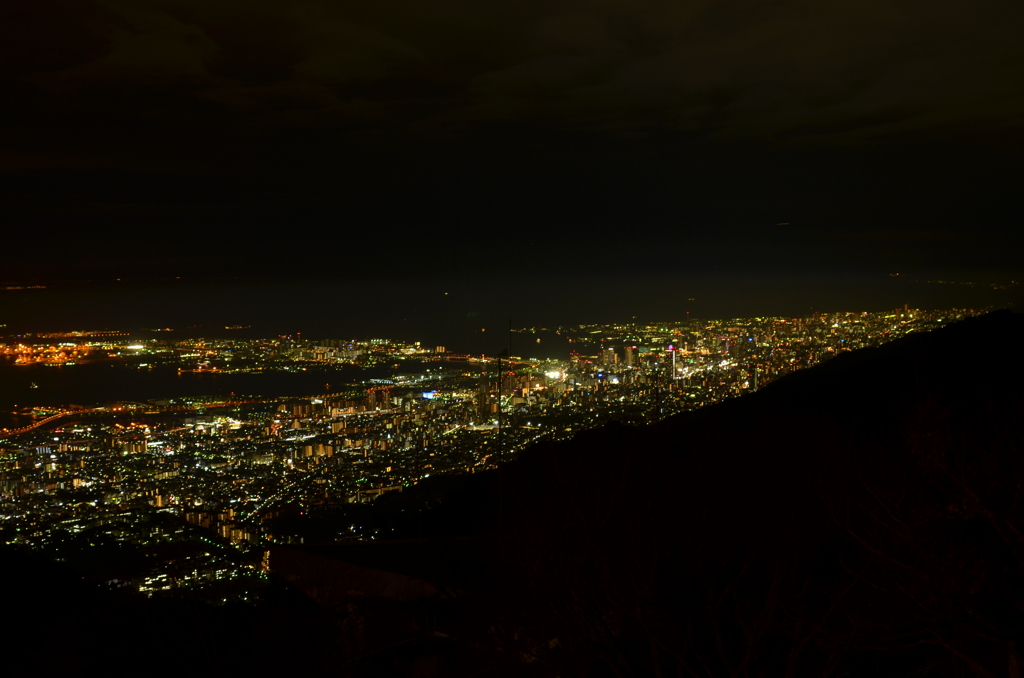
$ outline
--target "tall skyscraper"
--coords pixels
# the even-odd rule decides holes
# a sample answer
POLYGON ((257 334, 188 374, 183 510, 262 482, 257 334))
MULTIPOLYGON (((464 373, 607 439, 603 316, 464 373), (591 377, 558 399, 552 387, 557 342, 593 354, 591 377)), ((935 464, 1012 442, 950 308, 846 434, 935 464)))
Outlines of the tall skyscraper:
POLYGON ((490 381, 486 373, 482 373, 480 377, 478 388, 478 398, 477 405, 479 414, 484 418, 488 417, 490 413, 490 381))

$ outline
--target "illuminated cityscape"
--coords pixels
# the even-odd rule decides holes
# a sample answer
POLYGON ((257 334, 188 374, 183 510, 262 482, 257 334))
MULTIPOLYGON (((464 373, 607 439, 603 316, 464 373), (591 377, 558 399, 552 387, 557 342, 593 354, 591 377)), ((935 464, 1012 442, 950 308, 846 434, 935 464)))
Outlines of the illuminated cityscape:
POLYGON ((390 534, 366 509, 385 495, 400 493, 432 476, 468 473, 493 468, 536 441, 564 439, 614 420, 635 426, 755 391, 790 373, 848 352, 939 327, 981 312, 972 310, 928 311, 904 308, 884 313, 821 313, 799 318, 766 317, 635 324, 589 324, 567 327, 522 327, 509 332, 518 339, 564 342, 570 353, 567 360, 457 354, 443 347, 386 339, 356 341, 282 336, 266 339, 175 339, 173 330, 162 330, 158 338, 139 339, 126 332, 65 332, 8 337, 0 350, 14 370, 36 364, 76 371, 98 362, 117 370, 172 371, 179 375, 243 374, 260 375, 322 370, 333 383, 303 397, 253 393, 20 407, 14 425, 0 431, 0 534, 8 545, 46 553, 107 586, 153 595, 188 596, 215 603, 247 600, 267 582, 265 548, 270 544, 383 540, 390 534))
POLYGON ((447 2, 46 0, 13 4, 0 23, 4 142, 0 165, 0 568, 18 600, 5 627, 4 676, 338 675, 353 678, 574 678, 828 676, 1009 677, 1024 675, 1024 364, 1017 350, 1024 332, 1024 229, 1020 228, 1024 105, 1024 2, 582 2, 447 2))

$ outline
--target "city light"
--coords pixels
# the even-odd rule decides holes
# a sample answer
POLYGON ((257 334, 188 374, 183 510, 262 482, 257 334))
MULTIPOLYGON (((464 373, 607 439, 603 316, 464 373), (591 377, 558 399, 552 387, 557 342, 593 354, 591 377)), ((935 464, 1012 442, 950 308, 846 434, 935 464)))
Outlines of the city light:
MULTIPOLYGON (((277 518, 319 506, 340 512, 438 476, 491 469, 538 441, 563 439, 613 420, 639 426, 755 391, 790 373, 853 350, 870 347, 973 315, 975 311, 925 311, 905 309, 892 313, 821 313, 806 317, 697 320, 652 324, 595 324, 557 327, 557 334, 576 348, 567 359, 502 358, 500 365, 492 356, 472 356, 395 340, 229 339, 158 339, 143 344, 129 341, 126 335, 83 336, 73 345, 50 344, 51 337, 18 338, 0 346, 0 357, 17 366, 58 364, 59 369, 78 370, 94 362, 135 371, 140 349, 155 373, 204 376, 303 374, 312 369, 332 372, 321 392, 297 396, 246 394, 165 397, 152 400, 28 406, 16 413, 17 426, 0 431, 0 512, 6 543, 48 552, 61 548, 58 535, 117 531, 117 537, 145 549, 156 543, 206 544, 189 576, 172 575, 173 565, 154 556, 145 574, 115 584, 153 596, 200 590, 223 578, 242 580, 238 601, 266 582, 252 576, 249 548, 302 542, 301 521, 283 522, 277 518), (381 371, 362 380, 341 376, 354 369, 381 371)), ((381 526, 364 521, 338 531, 344 539, 371 540, 384 537, 381 526)), ((536 333, 542 328, 523 328, 514 331, 536 333)))

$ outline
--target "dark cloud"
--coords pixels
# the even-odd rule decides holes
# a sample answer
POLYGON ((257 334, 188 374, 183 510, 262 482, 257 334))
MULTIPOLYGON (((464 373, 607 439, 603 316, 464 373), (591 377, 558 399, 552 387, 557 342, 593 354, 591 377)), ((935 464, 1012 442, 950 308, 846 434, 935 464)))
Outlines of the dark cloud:
MULTIPOLYGON (((610 243, 642 225, 655 243, 646 259, 609 250, 605 260, 641 267, 683 265, 700 252, 726 258, 732 266, 870 265, 888 268, 901 262, 982 267, 991 259, 1005 265, 1019 239, 1008 226, 1018 220, 1016 155, 1024 144, 1024 4, 994 1, 863 0, 855 3, 737 0, 388 0, 383 2, 259 0, 214 3, 198 0, 37 0, 11 4, 0 15, 0 123, 9 132, 0 151, 0 173, 25 179, 0 189, 0 205, 22 225, 56 227, 77 247, 60 265, 102 268, 130 253, 142 268, 158 258, 207 266, 203 252, 226 251, 256 269, 281 253, 234 231, 269 223, 304 223, 324 234, 318 266, 326 267, 332 252, 366 247, 385 228, 396 234, 388 256, 412 262, 444 228, 479 228, 474 239, 448 245, 452 267, 477 268, 505 237, 541 224, 550 248, 569 252, 591 240, 610 243), (167 227, 202 234, 200 246, 161 250, 145 235, 129 248, 114 235, 125 230, 152 233, 167 227), (87 236, 69 232, 75 219, 98 226, 87 236), (781 236, 775 223, 795 224, 781 236)), ((525 269, 543 259, 528 251, 520 256, 525 269)))
MULTIPOLYGON (((461 134, 479 124, 550 119, 574 129, 630 134, 667 130, 715 138, 844 142, 965 122, 1019 127, 1024 109, 1024 43, 1017 38, 1024 14, 1021 4, 983 0, 972 3, 876 0, 828 5, 811 2, 674 2, 633 0, 475 3, 462 0, 384 3, 263 1, 238 3, 42 0, 17 6, 3 23, 3 74, 13 88, 8 116, 31 118, 44 109, 51 123, 75 116, 79 133, 111 133, 82 116, 118 120, 160 120, 168 133, 201 134, 196 142, 210 143, 225 121, 235 130, 272 132, 278 128, 313 127, 344 133, 350 126, 391 134, 461 134)), ((5 164, 18 166, 18 153, 5 164)))

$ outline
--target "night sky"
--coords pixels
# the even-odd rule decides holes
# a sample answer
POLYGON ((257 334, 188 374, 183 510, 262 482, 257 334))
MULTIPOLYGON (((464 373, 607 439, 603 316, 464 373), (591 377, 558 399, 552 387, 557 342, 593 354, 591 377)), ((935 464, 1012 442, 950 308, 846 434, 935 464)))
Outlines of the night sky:
MULTIPOLYGON (((653 315, 675 309, 649 301, 656 288, 667 297, 718 291, 704 315, 773 308, 794 294, 791 307, 957 302, 921 282, 893 291, 892 272, 910 279, 1004 283, 1022 275, 1021 152, 1024 148, 1024 4, 992 1, 863 0, 855 3, 604 0, 590 1, 470 0, 250 2, 34 0, 0 10, 0 206, 3 222, 0 275, 5 285, 44 284, 95 290, 118 279, 139 289, 217 281, 324 281, 394 297, 404 290, 489 287, 519 314, 540 293, 599 315, 619 290, 618 315, 642 297, 653 315), (585 280, 604 290, 587 295, 585 280)), ((1004 303, 995 292, 972 297, 970 303, 1004 303)))

